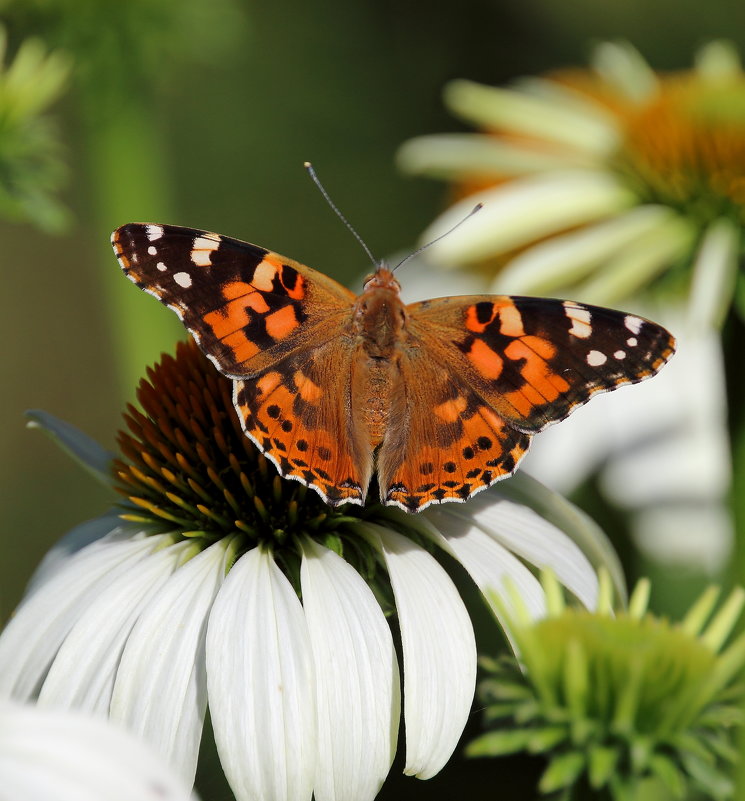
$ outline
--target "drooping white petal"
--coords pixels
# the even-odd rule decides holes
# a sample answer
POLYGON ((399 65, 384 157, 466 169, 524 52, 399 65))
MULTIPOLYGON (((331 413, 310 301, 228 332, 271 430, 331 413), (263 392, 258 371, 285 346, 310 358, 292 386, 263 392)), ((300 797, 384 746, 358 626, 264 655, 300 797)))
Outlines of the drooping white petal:
POLYGON ((223 538, 176 570, 152 599, 138 620, 127 641, 116 676, 110 710, 110 719, 120 722, 146 742, 180 773, 185 783, 193 784, 207 703, 207 685, 205 651, 207 621, 212 604, 225 576, 228 538, 223 538))
POLYGON ((109 535, 121 526, 121 520, 118 512, 112 511, 97 518, 85 522, 74 527, 58 541, 54 545, 44 556, 32 575, 25 593, 29 595, 67 564, 68 560, 75 554, 89 545, 109 535))
POLYGON ((97 598, 114 582, 134 565, 138 564, 162 542, 162 538, 141 536, 134 533, 131 528, 121 527, 113 532, 106 540, 96 542, 71 557, 63 568, 24 599, 0 637, 0 695, 25 700, 34 697, 54 657, 65 638, 84 612, 95 604, 97 598))
POLYGON ((82 613, 69 632, 56 655, 39 694, 39 704, 61 708, 76 708, 104 715, 108 713, 116 673, 124 646, 135 623, 152 598, 176 568, 183 552, 190 544, 186 542, 159 550, 118 576, 97 597, 94 603, 82 613))
POLYGON ((306 624, 301 605, 294 590, 269 553, 260 548, 254 548, 234 564, 215 601, 208 625, 207 642, 207 672, 210 710, 216 743, 225 774, 238 801, 302 801, 311 797, 316 757, 313 668, 306 624))
POLYGON ((551 569, 559 580, 588 608, 594 608, 597 600, 598 586, 597 576, 586 556, 568 536, 546 518, 524 504, 515 502, 502 496, 498 489, 494 492, 484 492, 471 499, 467 508, 448 508, 444 513, 454 520, 460 520, 462 527, 472 522, 510 551, 541 569, 551 569))
POLYGON ((689 321, 692 332, 705 332, 721 327, 731 303, 734 291, 738 267, 739 229, 730 219, 722 217, 711 224, 705 231, 693 268, 693 276, 690 291, 690 304, 689 321))
POLYGON ((114 455, 107 451, 94 440, 71 424, 58 418, 47 412, 40 410, 28 410, 25 415, 29 418, 28 428, 38 428, 45 432, 58 445, 101 483, 110 489, 111 485, 110 465, 114 455))
POLYGON ((611 151, 617 142, 618 136, 617 126, 612 116, 601 105, 588 102, 581 111, 575 107, 543 97, 535 97, 519 91, 487 86, 464 80, 457 80, 446 85, 444 93, 445 102, 449 109, 459 116, 484 128, 494 128, 536 137, 571 148, 597 154, 605 154, 611 151))
POLYGON ((178 778, 140 742, 112 724, 68 711, 41 709, 35 706, 22 706, 5 702, 0 705, 0 800, 5 801, 133 801, 185 801, 197 798, 189 793, 189 787, 178 778))
POLYGON ((641 54, 627 41, 618 42, 606 41, 600 43, 595 47, 592 58, 592 66, 603 80, 634 103, 641 104, 650 99, 658 89, 659 83, 655 73, 641 54))
POLYGON ((454 180, 475 177, 485 181, 490 176, 495 178, 554 170, 563 170, 569 167, 592 167, 592 159, 581 152, 554 152, 546 148, 523 143, 506 142, 485 134, 462 133, 458 134, 437 134, 413 138, 402 145, 396 155, 397 163, 402 171, 417 175, 422 174, 443 179, 454 180))
POLYGON ((428 249, 429 258, 444 265, 456 265, 487 258, 572 226, 583 224, 620 212, 634 203, 634 195, 618 179, 609 173, 589 170, 564 170, 543 174, 526 176, 471 195, 452 206, 431 224, 421 237, 422 242, 430 242, 450 229, 467 215, 478 202, 483 203, 483 209, 464 224, 428 249))
POLYGON ((539 582, 523 564, 508 550, 473 521, 453 514, 450 503, 440 506, 431 506, 422 513, 417 522, 424 525, 427 535, 440 547, 461 563, 481 591, 503 626, 508 625, 501 611, 492 601, 492 594, 499 596, 507 607, 511 606, 511 591, 505 592, 505 579, 521 598, 530 617, 537 620, 545 615, 545 597, 539 582))
POLYGON ((511 294, 544 294, 562 290, 566 292, 568 287, 587 276, 612 256, 641 236, 668 222, 675 214, 665 206, 644 205, 610 218, 564 234, 560 234, 526 249, 509 262, 499 273, 492 287, 493 292, 511 294))
POLYGON ((596 271, 594 275, 581 286, 581 297, 592 298, 594 302, 609 305, 618 304, 647 284, 678 258, 689 250, 695 234, 692 224, 680 216, 676 216, 639 237, 629 244, 604 266, 603 271, 596 271))
POLYGON ((316 801, 371 801, 378 792, 388 772, 395 753, 400 710, 400 693, 398 669, 391 633, 373 593, 354 568, 336 554, 319 544, 306 540, 303 544, 301 586, 315 668, 318 721, 317 746, 318 750, 315 792, 316 801))
POLYGON ((381 526, 369 524, 363 528, 375 537, 384 557, 394 594, 402 641, 404 670, 404 708, 406 739, 406 764, 403 772, 424 779, 432 777, 444 766, 455 748, 467 721, 475 688, 477 653, 472 624, 458 591, 445 571, 430 554, 409 539, 381 526))
MULTIPOLYGON (((559 494, 535 479, 523 469, 506 481, 500 483, 495 494, 532 510, 561 532, 574 544, 593 567, 596 572, 602 568, 610 575, 616 599, 625 601, 627 594, 623 569, 614 548, 598 524, 583 511, 559 494)), ((592 577, 586 576, 585 592, 578 586, 574 593, 585 598, 588 606, 595 608, 596 582, 592 577)))

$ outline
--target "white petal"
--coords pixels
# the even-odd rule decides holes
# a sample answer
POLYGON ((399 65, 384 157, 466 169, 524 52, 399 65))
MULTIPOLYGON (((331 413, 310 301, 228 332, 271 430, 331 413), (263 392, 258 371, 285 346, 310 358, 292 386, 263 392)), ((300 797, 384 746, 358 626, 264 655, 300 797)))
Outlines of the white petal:
POLYGON ((685 329, 675 328, 678 338, 678 352, 660 375, 627 393, 626 402, 609 406, 606 424, 608 437, 615 443, 617 452, 604 471, 602 486, 615 503, 626 508, 657 504, 664 498, 675 498, 679 503, 723 497, 730 482, 730 445, 727 433, 726 385, 720 336, 715 331, 686 336, 685 329))
POLYGON ((4 703, 0 707, 0 798, 6 801, 132 801, 185 801, 191 797, 188 787, 167 769, 166 765, 154 757, 143 744, 111 724, 77 714, 4 703))
POLYGON ((380 526, 369 524, 364 528, 375 536, 384 556, 395 598, 397 617, 400 625, 404 665, 404 705, 406 740, 406 764, 404 773, 424 779, 432 777, 443 767, 453 752, 467 721, 475 688, 477 656, 473 627, 460 595, 445 571, 430 554, 407 538, 380 526))
POLYGON ((445 102, 449 109, 463 118, 486 128, 494 128, 536 137, 574 149, 600 155, 606 154, 614 148, 618 139, 617 125, 612 116, 599 104, 594 104, 589 100, 582 109, 544 97, 537 97, 518 91, 481 85, 470 81, 456 80, 445 86, 445 102))
POLYGON ((402 171, 411 174, 422 174, 449 180, 472 176, 486 181, 489 177, 515 176, 530 173, 578 167, 592 167, 592 159, 580 152, 559 153, 526 143, 518 144, 501 140, 491 135, 463 133, 459 134, 439 134, 417 137, 404 143, 396 154, 397 164, 402 171))
POLYGON ((646 558, 656 561, 668 571, 681 569, 700 580, 702 574, 708 575, 712 581, 717 582, 730 563, 735 541, 735 533, 731 513, 725 502, 694 501, 685 504, 670 502, 642 508, 632 516, 631 532, 635 545, 646 558))
POLYGON ((738 265, 739 229, 733 222, 726 218, 720 218, 711 224, 705 231, 693 269, 693 278, 689 293, 690 299, 690 325, 692 330, 704 332, 721 327, 731 303, 736 281, 738 265))
POLYGON ((114 455, 107 451, 94 440, 71 424, 58 418, 47 412, 40 410, 29 410, 26 414, 30 421, 26 427, 40 429, 50 436, 52 440, 100 482, 110 489, 111 485, 111 477, 110 466, 114 455))
POLYGON ((391 634, 382 612, 371 590, 355 570, 337 554, 307 539, 302 546, 304 556, 301 569, 301 588, 315 666, 318 719, 318 762, 315 783, 315 798, 319 801, 371 801, 379 791, 391 765, 395 752, 400 710, 400 694, 398 668, 391 634))
POLYGON ((113 532, 110 539, 92 544, 71 558, 61 570, 24 599, 0 637, 0 696, 11 696, 23 701, 34 697, 57 651, 73 626, 113 581, 139 563, 162 541, 159 537, 134 536, 131 529, 121 528, 113 532))
POLYGON ((429 259, 444 264, 456 265, 490 257, 572 226, 582 224, 618 213, 634 203, 634 195, 611 174, 586 170, 566 170, 520 178, 469 196, 451 207, 431 224, 421 237, 423 242, 430 242, 447 231, 466 216, 478 202, 485 204, 483 209, 467 222, 428 249, 429 259))
POLYGON ((294 590, 269 553, 255 547, 234 564, 217 597, 209 621, 207 639, 207 671, 210 710, 216 742, 225 774, 238 801, 302 801, 311 797, 315 764, 315 720, 312 665, 306 625, 301 605, 294 590))
POLYGON ((638 237, 635 242, 630 243, 613 259, 584 284, 577 293, 595 303, 614 305, 638 291, 690 249, 695 233, 692 224, 680 217, 674 217, 665 223, 638 237))
POLYGON ((25 594, 31 594, 66 565, 69 559, 80 550, 110 534, 121 526, 121 520, 118 512, 111 511, 97 518, 85 522, 76 526, 61 538, 45 555, 33 573, 25 594))
POLYGON ((598 586, 597 576, 586 556, 566 534, 534 510, 525 505, 500 496, 499 490, 489 493, 485 492, 471 499, 467 507, 447 509, 452 518, 461 519, 463 527, 471 520, 510 551, 540 569, 551 569, 559 580, 588 608, 594 608, 597 600, 598 586))
POLYGON ((510 589, 505 587, 505 579, 516 590, 531 618, 537 619, 545 616, 545 598, 541 585, 525 566, 507 549, 468 518, 464 519, 453 512, 449 503, 437 507, 431 506, 422 513, 420 522, 426 524, 427 532, 434 542, 461 563, 481 591, 504 628, 508 625, 500 609, 492 603, 491 594, 497 594, 508 609, 512 606, 510 589))
MULTIPOLYGON (((488 292, 488 284, 483 275, 478 275, 473 271, 457 271, 445 269, 442 265, 434 264, 428 260, 426 252, 407 261, 405 266, 406 278, 401 291, 401 299, 406 304, 433 298, 467 294, 484 294, 488 292)), ((406 253, 400 257, 404 258, 406 253)))
POLYGON ((492 292, 512 294, 547 294, 567 287, 584 278, 607 261, 615 253, 632 243, 640 236, 669 221, 675 215, 668 207, 645 205, 571 232, 557 235, 528 248, 509 262, 499 274, 492 287, 492 292))
MULTIPOLYGON (((565 535, 575 544, 597 572, 602 567, 610 575, 617 598, 625 600, 627 594, 622 566, 612 545, 598 524, 584 512, 565 498, 542 484, 523 470, 498 485, 496 494, 531 509, 565 535)), ((596 580, 585 573, 581 567, 577 585, 572 579, 573 591, 591 608, 595 608, 596 580)), ((579 563, 571 559, 573 569, 579 568, 579 563)))
POLYGON ((704 80, 715 82, 742 80, 742 69, 738 51, 734 43, 728 40, 715 40, 705 44, 697 51, 695 61, 695 69, 698 77, 704 80))
POLYGON ((641 104, 650 99, 658 89, 658 81, 655 73, 640 53, 628 42, 603 42, 596 46, 592 59, 592 65, 602 79, 631 101, 641 104))
POLYGON ((167 547, 149 555, 110 583, 81 615, 68 634, 56 655, 39 694, 39 704, 64 708, 76 708, 104 715, 108 713, 117 668, 126 641, 139 615, 176 567, 185 548, 190 547, 189 542, 167 547))
POLYGON ((116 676, 109 716, 153 746, 156 752, 177 770, 187 784, 193 783, 207 702, 207 686, 205 652, 207 621, 212 604, 225 576, 227 538, 223 538, 178 569, 152 599, 136 624, 126 644, 116 676))

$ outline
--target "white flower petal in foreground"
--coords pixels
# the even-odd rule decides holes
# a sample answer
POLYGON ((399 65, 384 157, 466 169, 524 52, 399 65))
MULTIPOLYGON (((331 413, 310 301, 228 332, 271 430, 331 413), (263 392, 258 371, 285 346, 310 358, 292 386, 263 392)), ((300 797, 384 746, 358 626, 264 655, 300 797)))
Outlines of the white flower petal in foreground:
POLYGON ((207 679, 205 657, 207 618, 225 577, 228 561, 232 555, 230 538, 224 538, 197 555, 167 578, 151 599, 129 635, 118 667, 109 712, 111 718, 122 723, 149 743, 191 783, 194 778, 201 733, 207 706, 207 679))
POLYGON ((477 655, 473 629, 457 590, 446 572, 432 556, 406 538, 383 526, 369 524, 363 529, 376 539, 385 561, 394 594, 403 650, 406 735, 406 758, 405 773, 426 779, 439 772, 454 751, 469 714, 474 691, 477 655))
POLYGON ((457 560, 489 599, 518 591, 532 620, 545 614, 546 597, 530 566, 550 567, 585 606, 593 608, 597 597, 596 566, 603 564, 619 575, 602 534, 568 503, 522 474, 494 486, 469 504, 410 515, 389 507, 331 508, 297 482, 283 481, 243 434, 232 407, 230 382, 218 374, 192 343, 153 370, 138 392, 145 413, 132 410, 126 418, 132 433, 119 436, 126 460, 114 463, 118 486, 128 498, 118 512, 125 521, 106 515, 84 535, 95 540, 84 547, 78 540, 59 550, 0 638, 0 694, 57 706, 80 707, 111 717, 138 734, 175 767, 185 782, 193 782, 206 710, 210 712, 219 757, 237 801, 372 801, 385 779, 396 753, 401 705, 399 657, 403 658, 406 772, 425 779, 439 772, 459 743, 474 693, 476 648, 468 612, 445 569, 433 557, 438 548, 457 560), (397 654, 387 616, 397 615, 403 654, 397 654))
POLYGON ((338 555, 307 538, 302 544, 301 587, 315 669, 316 699, 318 725, 315 797, 320 801, 352 801, 358 798, 372 798, 378 793, 395 755, 399 718, 400 693, 398 669, 391 633, 379 604, 360 574, 338 555))
POLYGON ((253 548, 234 565, 218 597, 210 617, 207 645, 207 670, 211 712, 216 740, 228 781, 239 799, 288 799, 300 801, 311 798, 316 766, 315 739, 316 720, 312 656, 302 606, 294 590, 269 553, 261 548, 253 548))
POLYGON ((114 725, 76 713, 48 710, 0 701, 0 801, 135 801, 196 801, 196 797, 190 794, 188 785, 180 780, 139 741, 114 725))

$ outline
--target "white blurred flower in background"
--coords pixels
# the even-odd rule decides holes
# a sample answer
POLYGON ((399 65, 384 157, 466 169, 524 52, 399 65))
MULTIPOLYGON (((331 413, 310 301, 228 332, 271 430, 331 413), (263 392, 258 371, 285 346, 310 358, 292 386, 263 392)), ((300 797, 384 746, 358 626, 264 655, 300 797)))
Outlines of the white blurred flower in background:
POLYGON ((698 50, 694 70, 658 75, 628 43, 603 43, 595 49, 589 70, 567 70, 519 80, 508 89, 455 80, 445 88, 448 109, 484 132, 422 136, 405 143, 397 156, 403 171, 450 180, 456 201, 422 234, 422 241, 433 240, 467 214, 477 201, 485 204, 481 213, 425 251, 431 271, 464 268, 476 273, 493 293, 549 295, 626 309, 661 322, 679 338, 679 352, 662 374, 644 385, 599 398, 569 420, 538 436, 524 464, 535 476, 563 493, 571 490, 593 470, 603 467, 602 484, 611 500, 631 512, 637 542, 651 555, 716 572, 730 553, 733 526, 725 501, 730 481, 726 397, 719 330, 733 302, 743 307, 736 266, 744 246, 745 198, 745 77, 733 48, 717 41, 698 50))

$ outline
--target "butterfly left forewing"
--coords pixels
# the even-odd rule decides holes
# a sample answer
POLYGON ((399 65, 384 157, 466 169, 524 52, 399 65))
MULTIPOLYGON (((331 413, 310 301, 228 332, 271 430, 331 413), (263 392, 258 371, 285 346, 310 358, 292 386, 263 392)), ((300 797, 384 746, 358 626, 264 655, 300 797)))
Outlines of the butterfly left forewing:
POLYGON ((332 279, 304 265, 261 247, 209 232, 177 226, 133 223, 119 227, 112 236, 112 244, 125 274, 141 288, 175 311, 205 353, 226 376, 239 378, 258 374, 293 352, 333 338, 349 316, 355 296, 332 279))

